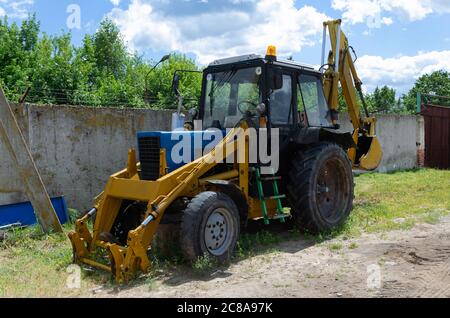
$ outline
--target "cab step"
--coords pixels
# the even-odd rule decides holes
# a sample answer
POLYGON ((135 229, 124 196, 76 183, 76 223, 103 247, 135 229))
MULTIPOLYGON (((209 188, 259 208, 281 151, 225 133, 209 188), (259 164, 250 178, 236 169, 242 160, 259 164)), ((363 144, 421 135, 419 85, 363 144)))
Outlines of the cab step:
POLYGON ((266 197, 263 199, 267 200, 276 200, 285 199, 286 197, 286 195, 274 195, 276 196, 266 197))
POLYGON ((281 177, 277 176, 270 176, 268 177, 261 177, 261 181, 280 181, 281 179, 281 177))
POLYGON ((286 198, 286 195, 280 195, 279 192, 278 182, 276 182, 282 178, 276 176, 272 170, 272 175, 261 177, 261 173, 260 168, 255 168, 256 180, 258 191, 259 198, 260 200, 265 224, 268 225, 270 224, 267 208, 266 200, 275 200, 276 204, 277 210, 278 215, 271 219, 280 219, 281 223, 285 223, 285 218, 287 217, 284 212, 284 209, 282 205, 281 200, 286 198), (271 181, 273 186, 273 190, 274 196, 265 197, 264 192, 262 181, 271 181))
POLYGON ((288 219, 292 218, 292 215, 290 214, 284 214, 282 215, 277 215, 271 218, 273 220, 278 220, 283 218, 284 219, 288 219))

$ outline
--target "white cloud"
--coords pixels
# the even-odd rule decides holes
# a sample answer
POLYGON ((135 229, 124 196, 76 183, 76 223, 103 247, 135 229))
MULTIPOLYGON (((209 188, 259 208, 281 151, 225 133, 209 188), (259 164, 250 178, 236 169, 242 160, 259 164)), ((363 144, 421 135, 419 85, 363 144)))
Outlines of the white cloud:
POLYGON ((5 15, 6 15, 12 18, 17 18, 22 19, 27 17, 30 11, 31 6, 34 4, 34 0, 20 0, 16 1, 10 0, 0 0, 0 5, 1 3, 2 7, 0 7, 0 16, 5 15))
POLYGON ((110 0, 110 1, 114 6, 118 6, 119 5, 121 0, 110 0))
POLYGON ((425 74, 429 74, 440 69, 450 71, 450 50, 440 51, 420 52, 414 56, 402 56, 390 58, 385 58, 378 56, 372 56, 366 55, 359 58, 356 66, 360 77, 369 91, 371 91, 377 86, 387 85, 396 88, 399 93, 404 93, 408 91, 419 77, 425 74))
POLYGON ((331 5, 333 9, 343 11, 342 17, 344 21, 347 21, 353 24, 360 23, 365 23, 369 17, 373 17, 379 15, 381 9, 379 5, 375 1, 369 0, 333 0, 331 5))
POLYGON ((393 19, 389 17, 384 17, 381 19, 381 23, 385 25, 389 25, 393 24, 393 19))
POLYGON ((363 23, 374 24, 372 23, 387 24, 392 24, 392 18, 386 17, 385 14, 394 14, 400 17, 406 17, 407 20, 412 21, 422 20, 432 13, 450 13, 450 1, 446 0, 332 0, 332 8, 343 12, 342 16, 345 22, 352 24, 363 23))
MULTIPOLYGON (((250 53, 264 53, 268 44, 273 44, 277 46, 280 55, 290 55, 301 51, 303 47, 313 45, 319 40, 322 29, 322 22, 330 18, 310 6, 296 8, 293 0, 262 0, 255 4, 252 12, 240 10, 236 7, 229 7, 225 10, 213 11, 182 16, 176 16, 155 10, 150 1, 140 0, 132 0, 127 9, 114 8, 110 15, 120 28, 131 48, 141 51, 177 51, 193 53, 197 56, 199 63, 206 64, 217 58, 250 53)), ((233 3, 252 2, 248 0, 229 0, 233 3)))

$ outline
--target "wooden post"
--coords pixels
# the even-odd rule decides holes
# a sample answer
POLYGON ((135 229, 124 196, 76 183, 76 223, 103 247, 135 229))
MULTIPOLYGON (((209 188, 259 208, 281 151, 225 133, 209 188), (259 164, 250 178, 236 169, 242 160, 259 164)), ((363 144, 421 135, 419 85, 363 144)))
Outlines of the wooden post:
MULTIPOLYGON (((0 88, 0 138, 9 154, 14 165, 16 166, 18 174, 23 182, 23 189, 27 195, 34 209, 38 221, 45 233, 54 232, 63 232, 62 227, 56 214, 44 185, 22 133, 19 127, 13 112, 7 100, 1 87, 0 88)), ((0 160, 5 160, 5 156, 1 156, 0 160)))

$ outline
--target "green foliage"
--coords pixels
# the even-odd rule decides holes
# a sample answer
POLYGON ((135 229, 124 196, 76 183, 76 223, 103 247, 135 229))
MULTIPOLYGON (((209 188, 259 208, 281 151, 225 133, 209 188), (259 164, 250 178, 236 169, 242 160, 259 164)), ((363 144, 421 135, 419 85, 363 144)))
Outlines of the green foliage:
MULTIPOLYGON (((418 91, 422 94, 428 94, 442 96, 450 96, 450 73, 443 70, 439 70, 430 74, 426 74, 420 77, 416 82, 414 86, 407 94, 402 97, 403 102, 407 110, 411 113, 415 113, 417 108, 416 103, 416 98, 418 91)), ((446 105, 450 106, 450 100, 439 100, 431 98, 428 102, 442 105, 446 105)))
MULTIPOLYGON (((171 88, 174 72, 178 70, 199 70, 194 61, 181 54, 172 54, 170 60, 161 65, 157 70, 148 74, 147 80, 148 84, 147 93, 151 103, 160 108, 176 108, 177 104, 171 88)), ((180 75, 180 84, 179 89, 183 96, 184 100, 184 104, 187 109, 197 105, 201 94, 201 73, 188 73, 182 72, 180 75)), ((143 87, 145 88, 145 79, 143 87)))
POLYGON ((115 79, 123 78, 125 74, 128 62, 128 53, 119 29, 111 20, 106 19, 101 22, 99 30, 94 35, 91 42, 94 47, 94 56, 97 68, 100 73, 104 73, 108 75, 113 75, 115 79))
POLYGON ((194 272, 194 273, 202 275, 207 273, 217 267, 217 263, 212 258, 207 255, 203 255, 205 256, 200 257, 192 264, 192 268, 194 272))
MULTIPOLYGON (((369 113, 378 114, 397 113, 401 114, 404 113, 415 114, 417 107, 417 93, 419 92, 424 95, 450 96, 450 73, 442 70, 421 76, 416 82, 411 90, 407 94, 403 95, 400 99, 396 99, 396 91, 392 88, 385 86, 376 88, 373 93, 365 94, 365 99, 369 113)), ((429 97, 424 97, 427 102, 442 105, 450 106, 450 99, 445 99, 429 97)), ((339 112, 346 112, 347 107, 341 88, 339 88, 339 112)), ((359 96, 357 94, 357 100, 359 108, 362 110, 362 102, 359 96)))
MULTIPOLYGON (((364 94, 364 98, 369 114, 378 114, 401 113, 405 113, 406 111, 403 104, 401 99, 396 99, 396 90, 387 86, 380 87, 382 88, 377 87, 372 93, 364 94)), ((346 112, 347 107, 341 88, 339 88, 339 112, 346 112)), ((357 92, 357 103, 362 113, 364 110, 362 100, 357 92)))
MULTIPOLYGON (((152 71, 155 61, 146 61, 136 53, 130 54, 117 26, 109 18, 102 21, 98 30, 93 35, 86 35, 80 48, 73 46, 70 32, 57 35, 49 35, 41 33, 40 24, 34 15, 30 15, 19 27, 16 23, 10 23, 6 17, 0 21, 0 83, 10 101, 17 101, 27 88, 31 89, 26 101, 35 103, 84 105, 93 106, 168 108, 177 106, 176 99, 171 90, 173 72, 180 69, 197 70, 196 63, 182 54, 172 54, 171 59, 152 71)), ((188 108, 197 105, 201 87, 201 77, 194 73, 181 74, 180 88, 188 108)))
MULTIPOLYGON (((338 111, 342 113, 348 112, 347 111, 348 109, 346 101, 341 87, 339 87, 339 102, 338 111)), ((357 104, 360 110, 363 111, 363 105, 359 95, 355 89, 355 93, 357 97, 357 104)), ((368 95, 366 95, 365 98, 367 100, 368 95)))
POLYGON ((377 87, 372 94, 370 94, 366 97, 368 105, 369 112, 374 113, 387 113, 391 112, 396 104, 396 95, 395 97, 396 92, 395 90, 384 85, 381 89, 377 87))

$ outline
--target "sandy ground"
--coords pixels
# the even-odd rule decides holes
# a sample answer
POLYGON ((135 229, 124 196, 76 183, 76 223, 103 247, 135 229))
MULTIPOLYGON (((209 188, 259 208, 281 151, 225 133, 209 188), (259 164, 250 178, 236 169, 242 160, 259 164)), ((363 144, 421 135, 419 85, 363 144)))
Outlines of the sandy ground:
POLYGON ((318 244, 303 240, 285 242, 276 246, 277 251, 258 255, 233 264, 227 269, 216 272, 204 279, 181 273, 171 273, 157 279, 153 282, 119 290, 105 290, 99 289, 91 291, 94 297, 245 297, 450 297, 450 218, 446 217, 438 225, 422 224, 409 231, 397 231, 381 234, 364 235, 359 238, 344 241, 337 239, 318 244), (342 248, 336 248, 341 243, 342 248))

